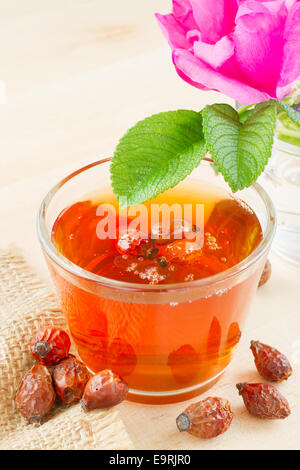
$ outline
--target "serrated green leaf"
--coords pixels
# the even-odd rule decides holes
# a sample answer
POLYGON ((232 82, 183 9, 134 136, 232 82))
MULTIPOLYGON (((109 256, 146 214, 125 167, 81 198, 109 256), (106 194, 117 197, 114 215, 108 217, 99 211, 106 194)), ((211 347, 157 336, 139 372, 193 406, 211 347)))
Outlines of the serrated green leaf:
POLYGON ((239 118, 240 122, 243 124, 253 112, 255 110, 253 109, 248 109, 246 110, 241 112, 241 114, 238 110, 239 118))
POLYGON ((299 126, 300 126, 300 112, 299 112, 292 107, 288 105, 288 104, 278 100, 269 100, 268 103, 272 102, 276 104, 279 109, 285 112, 290 119, 296 124, 299 126))
POLYGON ((263 170, 271 154, 274 132, 276 121, 276 107, 274 103, 267 102, 256 105, 252 113, 250 113, 243 123, 240 121, 238 113, 230 106, 226 104, 217 104, 205 107, 202 112, 203 120, 203 128, 207 146, 212 158, 218 169, 230 186, 234 192, 249 186, 256 180, 263 170))
POLYGON ((295 146, 300 146, 300 127, 296 124, 289 118, 285 112, 280 112, 278 116, 277 124, 276 129, 276 135, 278 139, 288 143, 295 146))
POLYGON ((121 139, 115 151, 111 165, 111 180, 113 189, 118 198, 121 208, 142 203, 175 186, 187 176, 197 167, 206 152, 206 148, 203 134, 201 114, 193 111, 185 110, 180 110, 156 114, 139 122, 129 130, 121 139), (122 200, 125 196, 127 203, 122 200))

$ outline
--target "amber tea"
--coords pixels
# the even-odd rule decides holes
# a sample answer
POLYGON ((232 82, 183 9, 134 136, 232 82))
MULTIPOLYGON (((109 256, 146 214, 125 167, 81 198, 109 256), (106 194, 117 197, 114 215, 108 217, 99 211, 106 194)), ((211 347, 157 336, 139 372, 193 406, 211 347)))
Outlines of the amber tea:
MULTIPOLYGON (((235 198, 219 187, 203 182, 188 180, 145 204, 147 211, 147 231, 129 228, 133 218, 123 212, 119 214, 117 200, 109 189, 93 193, 64 209, 57 218, 52 228, 52 239, 58 251, 71 262, 89 272, 114 281, 142 286, 171 286, 185 286, 220 273, 236 265, 252 253, 260 243, 263 237, 261 225, 256 215, 247 204, 235 198), (108 206, 116 216, 114 238, 99 237, 99 226, 108 212, 108 206), (171 207, 175 205, 183 211, 169 211, 170 223, 167 230, 161 219, 151 220, 151 209, 154 205, 171 207), (201 228, 195 206, 202 207, 201 228), (184 210, 188 205, 191 209, 187 218, 184 210)), ((95 295, 78 285, 72 284, 52 270, 58 287, 70 330, 82 359, 93 372, 108 368, 125 378, 134 394, 151 401, 151 395, 188 393, 196 389, 198 384, 205 384, 218 377, 230 361, 232 349, 240 339, 243 322, 253 293, 257 286, 260 270, 226 291, 191 300, 188 293, 182 302, 159 303, 122 300, 95 295)))

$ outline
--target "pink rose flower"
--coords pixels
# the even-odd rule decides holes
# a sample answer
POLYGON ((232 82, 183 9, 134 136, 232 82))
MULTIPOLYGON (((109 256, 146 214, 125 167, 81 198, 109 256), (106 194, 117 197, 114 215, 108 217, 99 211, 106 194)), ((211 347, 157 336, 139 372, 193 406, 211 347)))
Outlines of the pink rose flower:
POLYGON ((179 76, 192 85, 204 90, 216 90, 235 99, 243 104, 250 104, 273 98, 282 99, 292 91, 294 83, 300 74, 300 0, 275 0, 269 1, 247 0, 173 0, 173 13, 165 15, 156 14, 160 26, 172 49, 173 62, 179 76))

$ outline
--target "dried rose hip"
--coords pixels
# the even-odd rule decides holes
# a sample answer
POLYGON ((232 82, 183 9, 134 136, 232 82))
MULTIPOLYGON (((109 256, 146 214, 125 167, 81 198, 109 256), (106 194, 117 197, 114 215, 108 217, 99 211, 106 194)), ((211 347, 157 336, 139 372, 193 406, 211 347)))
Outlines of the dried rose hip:
POLYGON ((262 343, 258 341, 251 341, 251 345, 250 348, 254 356, 255 364, 260 375, 267 380, 278 382, 285 380, 292 374, 292 368, 290 363, 286 356, 281 353, 276 349, 272 347, 262 343))
POLYGON ((167 262, 166 258, 162 257, 158 258, 157 257, 157 261, 156 259, 158 265, 163 268, 166 268, 168 266, 168 262, 167 262))
POLYGON ((68 356, 69 350, 71 345, 69 336, 65 331, 59 328, 49 327, 40 330, 35 334, 31 342, 31 351, 34 358, 39 362, 45 365, 55 365, 68 356))
POLYGON ((263 383, 238 383, 236 386, 244 401, 244 403, 249 413, 261 419, 283 419, 290 415, 291 410, 287 401, 276 388, 271 385, 263 383))
POLYGON ((169 224, 158 223, 153 226, 151 232, 151 238, 156 244, 161 245, 165 245, 170 243, 176 240, 180 240, 186 238, 194 240, 199 229, 196 225, 186 220, 182 219, 172 219, 169 224))
POLYGON ((126 398, 128 391, 128 385, 124 380, 110 370, 103 370, 90 378, 85 388, 83 396, 81 401, 82 405, 85 410, 91 410, 101 408, 107 408, 118 404, 126 398))
POLYGON ((226 400, 216 397, 209 397, 192 405, 191 405, 182 413, 177 417, 176 422, 177 426, 180 431, 186 431, 195 436, 206 439, 215 437, 225 432, 229 427, 233 418, 233 414, 230 407, 230 403, 226 400))
POLYGON ((195 242, 193 242, 186 240, 179 240, 167 245, 164 251, 164 257, 167 262, 174 261, 189 263, 193 263, 198 261, 202 255, 202 250, 199 244, 195 242))
POLYGON ((141 249, 140 251, 142 256, 146 259, 151 260, 155 259, 157 256, 159 251, 157 247, 152 246, 148 243, 144 243, 143 245, 142 243, 141 249))
POLYGON ((196 351, 190 344, 186 344, 175 350, 170 353, 168 357, 168 363, 167 363, 170 367, 173 376, 175 380, 179 383, 183 384, 187 384, 195 378, 200 369, 201 359, 200 355, 196 351))
POLYGON ((21 414, 28 420, 30 424, 37 423, 35 424, 40 424, 43 418, 51 409, 55 400, 55 392, 52 383, 51 376, 47 369, 44 365, 35 365, 24 376, 17 391, 15 401, 16 401, 16 405, 21 414))
POLYGON ((82 362, 78 360, 75 356, 69 354, 69 357, 55 366, 53 373, 53 378, 57 395, 63 403, 70 404, 79 401, 83 394, 85 386, 90 377, 90 373, 82 362))
POLYGON ((271 264, 269 260, 267 260, 262 273, 259 283, 258 287, 260 287, 264 285, 269 279, 271 275, 272 269, 271 264))
POLYGON ((138 231, 134 231, 129 229, 128 232, 120 233, 118 239, 116 243, 116 247, 117 251, 121 254, 129 254, 134 255, 134 254, 138 255, 140 252, 140 250, 144 244, 148 244, 147 236, 138 231))
POLYGON ((127 342, 123 339, 118 338, 114 338, 111 343, 107 351, 107 360, 110 364, 112 372, 113 371, 120 376, 125 377, 131 374, 135 368, 137 362, 137 358, 134 350, 132 346, 127 342))

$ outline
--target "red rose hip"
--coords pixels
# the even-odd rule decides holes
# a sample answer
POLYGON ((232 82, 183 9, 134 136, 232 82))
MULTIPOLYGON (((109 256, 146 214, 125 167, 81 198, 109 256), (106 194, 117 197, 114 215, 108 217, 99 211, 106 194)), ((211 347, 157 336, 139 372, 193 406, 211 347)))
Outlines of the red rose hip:
POLYGON ((70 339, 67 333, 63 330, 59 328, 48 327, 40 330, 35 334, 31 342, 31 352, 34 358, 39 362, 45 365, 54 365, 58 364, 61 360, 67 357, 70 349, 71 344, 70 339))
POLYGON ((276 388, 269 384, 261 383, 238 383, 236 386, 240 394, 249 413, 261 419, 283 419, 290 415, 290 408, 287 401, 276 388))
POLYGON ((45 366, 40 364, 32 367, 24 376, 17 391, 15 400, 17 408, 23 416, 27 419, 30 424, 40 424, 43 418, 51 409, 55 400, 55 392, 52 383, 51 375, 50 374, 45 366))
POLYGON ((116 243, 116 247, 117 251, 121 254, 129 254, 134 255, 134 254, 138 255, 140 251, 139 251, 142 245, 147 242, 146 237, 141 234, 141 233, 137 231, 129 230, 128 232, 120 233, 116 243))
POLYGON ((91 377, 86 386, 84 392, 81 402, 82 405, 85 410, 91 410, 101 408, 108 408, 117 405, 125 399, 128 393, 128 385, 124 380, 110 370, 104 370, 91 377))
POLYGON ((251 341, 251 345, 250 348, 253 354, 255 362, 256 367, 260 375, 267 380, 276 382, 280 382, 287 379, 292 373, 292 368, 290 363, 286 356, 281 353, 276 349, 272 347, 262 343, 258 341, 251 341))
POLYGON ((90 374, 85 365, 74 356, 69 354, 69 357, 63 360, 57 365, 55 367, 53 373, 53 378, 57 395, 63 403, 69 404, 77 402, 81 399, 86 384, 90 378, 90 374))
POLYGON ((233 414, 231 410, 230 403, 226 400, 216 397, 208 397, 208 398, 193 404, 187 407, 184 412, 177 417, 176 422, 179 431, 186 431, 194 436, 206 439, 215 437, 227 431, 233 419, 233 414))

